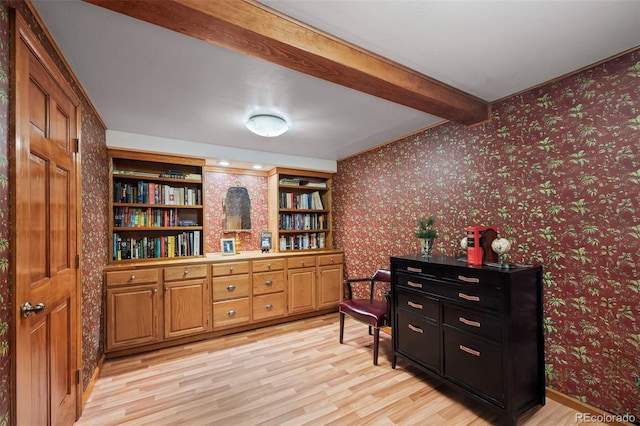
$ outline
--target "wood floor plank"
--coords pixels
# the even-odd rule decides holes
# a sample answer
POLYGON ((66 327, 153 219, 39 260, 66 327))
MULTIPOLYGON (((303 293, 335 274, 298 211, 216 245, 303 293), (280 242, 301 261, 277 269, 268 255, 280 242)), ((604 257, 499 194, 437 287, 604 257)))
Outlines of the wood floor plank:
MULTIPOLYGON (((338 344, 339 319, 336 313, 146 353, 106 361, 88 399, 78 426, 141 425, 239 425, 290 426, 311 425, 450 425, 481 426, 495 424, 497 414, 476 401, 426 377, 422 372, 400 361, 396 370, 391 368, 391 336, 384 333, 380 336, 379 366, 372 364, 372 336, 368 335, 366 326, 350 319, 346 319, 344 344, 338 344)), ((528 426, 575 425, 576 411, 547 398, 546 406, 529 413, 519 424, 528 426)))

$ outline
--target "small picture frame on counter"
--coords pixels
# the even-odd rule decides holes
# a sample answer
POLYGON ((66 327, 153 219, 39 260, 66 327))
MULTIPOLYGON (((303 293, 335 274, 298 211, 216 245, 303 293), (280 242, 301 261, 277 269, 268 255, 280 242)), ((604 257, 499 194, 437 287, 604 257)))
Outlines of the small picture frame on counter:
POLYGON ((222 255, 233 255, 236 253, 235 248, 235 240, 232 238, 223 238, 219 241, 221 241, 221 249, 222 255))
POLYGON ((266 253, 270 251, 272 247, 272 233, 270 232, 261 232, 260 235, 260 246, 262 253, 266 253))

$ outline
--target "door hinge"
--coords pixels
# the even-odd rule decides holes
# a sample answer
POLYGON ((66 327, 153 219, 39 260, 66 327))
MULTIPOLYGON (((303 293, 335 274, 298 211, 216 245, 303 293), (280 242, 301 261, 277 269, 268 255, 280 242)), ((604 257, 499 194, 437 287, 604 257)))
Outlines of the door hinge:
POLYGON ((75 269, 79 269, 80 267, 80 255, 78 254, 76 254, 75 261, 75 269))
POLYGON ((75 153, 79 153, 79 148, 80 150, 79 144, 80 146, 80 140, 78 138, 74 138, 76 139, 73 139, 74 143, 74 151, 75 153))
POLYGON ((77 371, 76 369, 76 384, 80 384, 80 380, 81 376, 79 368, 77 371))

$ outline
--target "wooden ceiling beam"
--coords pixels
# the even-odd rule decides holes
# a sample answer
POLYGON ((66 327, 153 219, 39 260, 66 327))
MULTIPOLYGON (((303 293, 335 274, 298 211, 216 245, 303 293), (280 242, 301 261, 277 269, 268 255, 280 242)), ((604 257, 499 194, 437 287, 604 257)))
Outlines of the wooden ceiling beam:
POLYGON ((315 29, 256 2, 237 0, 217 0, 213 1, 191 0, 160 0, 146 1, 124 0, 84 0, 90 3, 241 53, 277 64, 300 72, 459 123, 469 126, 480 124, 490 119, 490 104, 427 76, 315 29))

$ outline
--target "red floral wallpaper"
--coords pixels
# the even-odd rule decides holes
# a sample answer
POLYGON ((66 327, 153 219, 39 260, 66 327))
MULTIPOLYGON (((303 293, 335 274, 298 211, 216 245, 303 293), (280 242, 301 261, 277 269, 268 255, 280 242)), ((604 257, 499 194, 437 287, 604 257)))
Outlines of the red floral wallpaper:
POLYGON ((213 172, 209 171, 204 174, 205 219, 207 230, 205 245, 205 253, 217 253, 221 251, 220 238, 234 238, 236 234, 223 232, 224 210, 224 201, 228 188, 235 186, 242 186, 247 189, 251 202, 251 221, 252 227, 251 232, 240 232, 241 250, 259 250, 260 244, 259 238, 261 232, 267 231, 268 210, 268 177, 262 176, 213 172))
POLYGON ((591 405, 618 414, 640 415, 640 329, 640 153, 640 49, 565 79, 521 94, 494 105, 491 123, 469 129, 451 122, 340 162, 333 183, 335 246, 345 251, 347 276, 365 276, 382 267, 389 268, 389 256, 418 252, 418 243, 413 234, 419 216, 435 215, 439 234, 434 252, 460 256, 459 242, 469 225, 496 225, 500 234, 513 241, 512 261, 542 264, 544 269, 544 309, 546 376, 548 386, 591 405))

